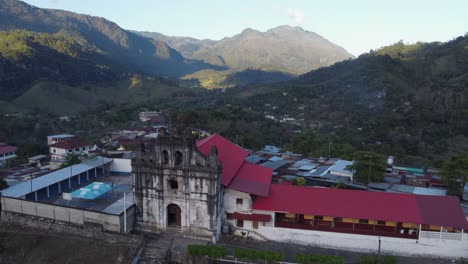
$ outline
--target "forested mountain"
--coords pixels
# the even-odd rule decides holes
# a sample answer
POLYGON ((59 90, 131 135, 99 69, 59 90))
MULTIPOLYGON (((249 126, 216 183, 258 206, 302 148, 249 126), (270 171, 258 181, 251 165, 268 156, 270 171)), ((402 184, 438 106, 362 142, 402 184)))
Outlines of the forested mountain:
POLYGON ((354 57, 344 49, 332 43, 316 33, 307 31, 299 27, 280 26, 264 32, 248 29, 232 37, 226 37, 219 41, 209 40, 200 40, 188 37, 171 37, 159 33, 145 32, 136 32, 139 34, 168 43, 172 47, 188 58, 228 68, 224 71, 214 70, 205 70, 184 76, 183 79, 189 79, 196 80, 201 87, 210 88, 223 88, 256 83, 267 83, 269 79, 279 81, 290 80, 292 76, 305 73, 318 68, 331 65, 337 62, 349 59, 354 57))
POLYGON ((125 30, 121 28, 116 24, 103 18, 78 14, 66 11, 37 8, 17 0, 0 0, 0 29, 1 33, 0 66, 0 87, 2 94, 9 96, 16 96, 28 89, 33 82, 40 78, 51 80, 64 81, 68 84, 73 84, 85 82, 98 82, 104 80, 134 73, 141 74, 174 77, 185 75, 205 68, 219 68, 202 63, 185 59, 182 55, 163 42, 141 36, 125 30))
POLYGON ((301 76, 295 80, 271 86, 236 89, 229 91, 227 96, 235 96, 243 105, 278 116, 289 115, 301 120, 305 126, 333 133, 357 147, 373 148, 389 154, 395 154, 421 156, 434 160, 441 156, 457 152, 468 151, 468 35, 445 43, 419 43, 412 45, 405 45, 400 42, 363 55, 353 60, 341 62, 329 67, 316 70, 301 76), (269 109, 266 105, 274 107, 269 109))
POLYGON ((231 69, 239 70, 254 69, 279 71, 296 74, 301 74, 324 66, 328 66, 340 61, 348 59, 353 57, 346 50, 332 43, 316 33, 307 31, 299 27, 284 26, 280 26, 264 32, 261 32, 250 28, 232 37, 226 37, 219 41, 207 40, 198 40, 193 38, 183 37, 170 37, 159 33, 143 32, 138 33, 165 42, 188 58, 202 60, 208 63, 221 66, 225 66, 231 69))

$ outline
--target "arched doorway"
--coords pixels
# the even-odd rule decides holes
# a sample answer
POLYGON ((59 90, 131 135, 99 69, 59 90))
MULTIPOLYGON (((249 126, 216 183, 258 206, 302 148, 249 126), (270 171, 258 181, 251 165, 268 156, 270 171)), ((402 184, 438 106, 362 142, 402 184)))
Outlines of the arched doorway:
POLYGON ((167 207, 167 226, 170 227, 181 227, 181 211, 180 207, 174 204, 169 204, 167 207))

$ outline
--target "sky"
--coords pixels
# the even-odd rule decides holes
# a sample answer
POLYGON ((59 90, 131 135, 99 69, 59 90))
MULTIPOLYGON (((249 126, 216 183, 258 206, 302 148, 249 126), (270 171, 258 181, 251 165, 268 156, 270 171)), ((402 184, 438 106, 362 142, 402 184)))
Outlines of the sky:
POLYGON ((155 0, 24 0, 30 4, 44 8, 62 9, 84 14, 99 16, 115 22, 124 29, 157 32, 172 36, 188 36, 201 39, 205 38, 217 40, 236 35, 246 28, 251 28, 263 31, 282 25, 299 26, 308 31, 312 31, 341 46, 356 56, 369 51, 402 40, 406 43, 438 41, 447 41, 462 35, 468 32, 468 0, 352 0, 282 0, 175 0, 165 1, 155 0))

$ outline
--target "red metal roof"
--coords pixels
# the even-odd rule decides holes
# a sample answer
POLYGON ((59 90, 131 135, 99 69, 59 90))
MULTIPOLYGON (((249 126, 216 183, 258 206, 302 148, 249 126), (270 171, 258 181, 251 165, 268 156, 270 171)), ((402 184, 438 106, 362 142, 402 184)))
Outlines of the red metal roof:
POLYGON ((4 143, 1 143, 0 141, 0 154, 10 153, 11 152, 15 152, 17 151, 17 147, 11 146, 4 143))
POLYGON ((49 146, 50 147, 58 148, 63 149, 72 149, 87 146, 92 145, 88 142, 80 138, 70 138, 70 139, 60 142, 58 142, 49 146))
POLYGON ((231 214, 231 218, 234 219, 243 220, 256 221, 265 222, 269 222, 271 218, 271 215, 257 214, 247 214, 235 212, 236 213, 231 214))
POLYGON ((425 224, 441 225, 450 227, 461 228, 468 228, 468 223, 463 214, 457 198, 452 197, 432 196, 422 196, 418 195, 349 190, 316 188, 273 184, 270 189, 270 196, 266 197, 256 197, 252 209, 282 212, 339 217, 348 218, 377 220, 425 224))
POLYGON ((209 155, 212 147, 216 146, 218 153, 218 158, 222 163, 222 184, 225 186, 229 186, 229 185, 243 163, 245 159, 248 155, 248 151, 235 144, 218 134, 214 134, 210 136, 203 139, 199 140, 196 144, 199 150, 205 155, 209 155))
POLYGON ((435 225, 455 227, 460 228, 468 228, 468 224, 459 202, 458 198, 454 196, 442 196, 420 195, 416 195, 416 200, 422 216, 426 221, 431 223, 425 223, 435 225))
POLYGON ((230 189, 261 196, 268 196, 270 188, 273 170, 254 164, 248 162, 244 162, 238 171, 228 187, 230 189))

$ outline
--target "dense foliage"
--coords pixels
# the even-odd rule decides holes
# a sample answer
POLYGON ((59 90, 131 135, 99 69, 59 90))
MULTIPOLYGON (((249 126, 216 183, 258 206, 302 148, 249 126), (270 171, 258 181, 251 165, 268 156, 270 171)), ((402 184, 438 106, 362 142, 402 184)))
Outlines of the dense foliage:
MULTIPOLYGON (((415 44, 408 47, 401 43, 363 55, 356 59, 338 63, 330 67, 318 69, 289 82, 267 86, 237 88, 226 92, 231 96, 236 97, 237 101, 258 111, 262 111, 275 116, 289 115, 313 130, 335 135, 343 141, 358 149, 367 149, 387 155, 395 155, 399 163, 410 163, 422 166, 433 165, 451 155, 468 151, 468 138, 466 134, 468 127, 468 74, 468 36, 463 36, 446 43, 415 44)), ((310 152, 313 148, 301 150, 310 152)))
POLYGON ((267 262, 268 263, 278 262, 284 260, 284 256, 281 252, 273 251, 263 251, 252 249, 247 249, 239 248, 234 250, 234 257, 239 258, 237 259, 254 260, 252 261, 259 260, 263 260, 267 262))
MULTIPOLYGON (((0 190, 7 188, 8 186, 7 182, 2 178, 0 178, 0 190)), ((1 247, 0 249, 1 250, 1 247)), ((1 254, 1 251, 0 252, 1 254)))
POLYGON ((379 257, 380 256, 374 255, 363 255, 365 256, 361 256, 360 263, 363 264, 396 264, 398 263, 395 257, 393 256, 384 255, 379 257))
POLYGON ((462 155, 454 156, 447 160, 443 163, 442 170, 443 178, 446 183, 448 187, 448 194, 451 195, 462 196, 464 187, 466 182, 468 182, 468 154, 460 154, 462 155))
POLYGON ((383 181, 384 174, 386 167, 386 160, 384 156, 380 154, 369 151, 359 151, 353 154, 354 164, 348 169, 355 171, 354 176, 355 180, 366 183, 378 181, 383 181))
POLYGON ((302 264, 316 263, 319 264, 344 264, 344 257, 340 256, 326 255, 321 255, 301 254, 297 254, 295 257, 295 261, 302 264))
POLYGON ((221 246, 205 245, 188 245, 187 248, 188 254, 191 256, 198 257, 205 256, 216 259, 222 258, 226 256, 228 252, 226 248, 221 246))

